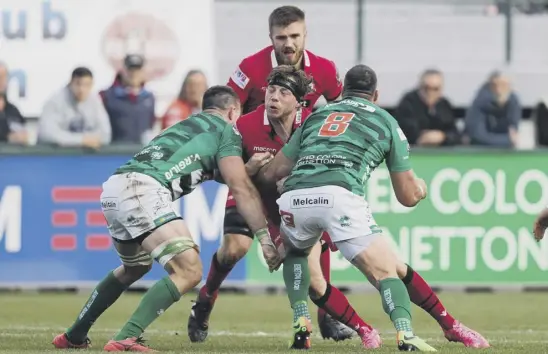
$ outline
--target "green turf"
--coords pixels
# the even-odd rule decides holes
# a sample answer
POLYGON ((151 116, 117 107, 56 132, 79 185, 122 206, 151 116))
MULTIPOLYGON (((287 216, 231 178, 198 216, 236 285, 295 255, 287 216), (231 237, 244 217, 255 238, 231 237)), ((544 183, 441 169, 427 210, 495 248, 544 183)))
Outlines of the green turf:
MULTIPOLYGON (((145 334, 150 346, 163 352, 182 353, 277 353, 287 351, 286 346, 290 337, 291 314, 285 296, 258 296, 220 295, 210 325, 210 336, 205 344, 191 344, 186 334, 186 324, 193 295, 184 297, 164 314, 145 334)), ((548 330, 546 306, 547 295, 510 293, 491 295, 487 294, 475 295, 442 293, 441 297, 449 311, 464 323, 480 331, 490 340, 493 347, 489 352, 504 353, 548 353, 548 338, 544 337, 548 330)), ((63 331, 72 321, 86 297, 74 295, 1 294, 0 299, 0 353, 41 353, 52 352, 51 340, 54 335, 63 331)), ((114 332, 123 324, 139 301, 140 296, 129 294, 122 297, 95 325, 90 336, 95 346, 89 351, 98 352, 114 332)), ((366 320, 381 331, 385 346, 376 352, 387 353, 396 351, 394 331, 382 309, 378 294, 350 295, 351 301, 366 320)), ((475 351, 466 349, 460 344, 447 342, 435 322, 419 308, 414 307, 414 324, 417 334, 445 353, 461 353, 475 351)), ((312 341, 313 351, 320 353, 354 353, 363 352, 358 339, 338 343, 322 340, 316 332, 312 341)))

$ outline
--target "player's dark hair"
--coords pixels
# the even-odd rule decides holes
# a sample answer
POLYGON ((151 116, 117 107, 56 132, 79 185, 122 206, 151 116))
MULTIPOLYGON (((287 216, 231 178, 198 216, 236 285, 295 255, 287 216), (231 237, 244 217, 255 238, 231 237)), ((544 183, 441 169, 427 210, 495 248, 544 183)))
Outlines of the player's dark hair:
POLYGON ((305 14, 302 10, 295 6, 282 6, 277 8, 270 14, 269 19, 269 30, 271 31, 273 27, 286 27, 295 22, 301 21, 305 21, 305 14))
POLYGON ((298 69, 291 65, 281 65, 274 68, 268 76, 267 81, 269 85, 276 85, 284 87, 291 91, 299 103, 310 91, 310 86, 313 80, 302 70, 298 69))
POLYGON ((239 105, 239 97, 235 91, 231 88, 227 86, 221 85, 217 85, 211 87, 204 93, 202 105, 202 110, 209 110, 213 109, 224 110, 228 109, 232 105, 239 105))
POLYGON ((344 80, 343 97, 348 96, 365 96, 369 97, 373 96, 377 88, 377 77, 375 71, 367 65, 359 64, 351 68, 346 74, 344 80))
POLYGON ((76 67, 72 72, 71 76, 71 80, 73 80, 77 78, 89 77, 93 78, 93 74, 92 74, 91 70, 86 67, 76 67))

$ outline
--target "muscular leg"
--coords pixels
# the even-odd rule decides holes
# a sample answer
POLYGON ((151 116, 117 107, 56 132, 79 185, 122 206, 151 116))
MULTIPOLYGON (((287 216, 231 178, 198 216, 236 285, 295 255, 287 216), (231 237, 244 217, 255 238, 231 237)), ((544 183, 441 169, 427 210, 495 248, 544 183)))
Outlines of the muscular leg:
MULTIPOLYGON (((321 268, 321 272, 326 283, 330 283, 331 268, 330 265, 331 252, 330 251, 327 243, 322 243, 321 253, 319 257, 320 262, 319 263, 321 268)), ((318 324, 321 326, 325 319, 326 311, 319 307, 318 308, 318 324)))
POLYGON ((222 283, 239 260, 245 256, 253 242, 253 236, 244 219, 237 212, 236 207, 228 207, 225 212, 224 227, 225 233, 222 244, 218 251, 213 255, 210 268, 204 285, 201 289, 189 316, 187 327, 187 332, 191 342, 203 342, 207 338, 209 325, 209 318, 218 294, 219 289, 222 283))
MULTIPOLYGON (((367 349, 371 349, 380 347, 381 341, 377 331, 376 331, 360 317, 349 302, 345 295, 337 288, 326 282, 322 274, 322 268, 320 265, 320 256, 322 248, 318 242, 312 249, 308 257, 308 262, 311 282, 309 292, 310 298, 318 307, 322 309, 334 319, 334 324, 339 325, 339 336, 331 336, 336 340, 343 340, 351 337, 354 331, 359 335, 364 345, 367 349)), ((324 335, 324 330, 321 323, 319 323, 321 334, 324 335)))
POLYGON ((487 340, 477 332, 465 326, 454 318, 445 308, 441 301, 426 281, 415 271, 408 265, 403 262, 399 261, 397 268, 398 275, 402 280, 406 286, 412 302, 428 313, 438 322, 444 333, 446 338, 450 341, 463 343, 466 347, 481 348, 486 348, 490 346, 487 340))
POLYGON ((131 284, 140 279, 151 269, 152 264, 152 260, 148 254, 143 251, 141 247, 137 242, 131 243, 118 243, 116 240, 114 244, 123 263, 122 265, 107 274, 107 275, 95 288, 86 302, 72 326, 67 330, 65 335, 69 342, 76 346, 83 345, 87 340, 87 336, 91 327, 95 322, 120 296, 131 284))
POLYGON ((405 284, 412 302, 431 315, 440 325, 442 329, 447 330, 453 327, 455 320, 446 310, 441 302, 430 286, 426 282, 424 279, 409 266, 400 260, 397 267, 398 276, 405 284))
POLYGON ((246 235, 236 234, 225 234, 223 238, 223 243, 217 252, 213 255, 209 272, 205 284, 200 290, 200 298, 210 298, 214 301, 217 297, 219 288, 237 262, 246 255, 253 242, 253 239, 246 235))
POLYGON ((138 307, 124 326, 105 347, 105 351, 118 351, 130 345, 134 345, 135 339, 140 337, 146 328, 162 314, 185 293, 194 287, 201 281, 202 273, 202 267, 197 248, 184 221, 177 219, 159 227, 143 240, 142 248, 164 267, 168 275, 154 284, 144 295, 138 307))
POLYGON ((383 307, 393 323, 398 333, 398 345, 401 350, 407 350, 434 351, 434 349, 413 334, 411 319, 411 302, 406 288, 397 273, 397 268, 398 260, 385 238, 380 234, 373 234, 373 235, 337 242, 337 246, 344 256, 356 266, 364 275, 378 284, 381 295, 383 307))

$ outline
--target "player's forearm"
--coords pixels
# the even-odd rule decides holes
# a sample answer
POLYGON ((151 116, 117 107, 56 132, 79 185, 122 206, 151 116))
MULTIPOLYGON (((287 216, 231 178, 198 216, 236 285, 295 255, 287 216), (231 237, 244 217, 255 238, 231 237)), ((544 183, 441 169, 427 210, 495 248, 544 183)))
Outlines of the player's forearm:
POLYGON ((258 231, 267 227, 266 220, 263 211, 262 202, 258 193, 255 187, 248 178, 247 181, 240 183, 242 184, 232 188, 231 189, 232 194, 235 199, 238 212, 243 216, 253 233, 258 231))

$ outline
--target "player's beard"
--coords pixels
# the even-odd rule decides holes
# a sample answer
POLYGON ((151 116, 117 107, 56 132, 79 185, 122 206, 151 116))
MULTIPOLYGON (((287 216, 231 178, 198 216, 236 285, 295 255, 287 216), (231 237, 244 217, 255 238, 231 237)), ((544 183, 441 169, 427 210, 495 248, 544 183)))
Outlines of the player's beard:
POLYGON ((303 56, 303 54, 304 50, 300 49, 295 49, 292 53, 291 58, 287 57, 285 50, 285 49, 282 48, 279 52, 278 50, 276 54, 277 60, 279 65, 296 65, 300 61, 303 56))

